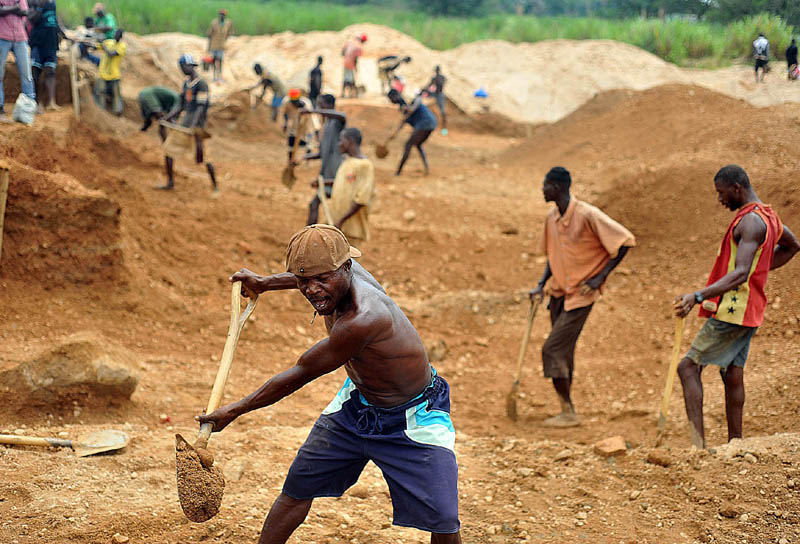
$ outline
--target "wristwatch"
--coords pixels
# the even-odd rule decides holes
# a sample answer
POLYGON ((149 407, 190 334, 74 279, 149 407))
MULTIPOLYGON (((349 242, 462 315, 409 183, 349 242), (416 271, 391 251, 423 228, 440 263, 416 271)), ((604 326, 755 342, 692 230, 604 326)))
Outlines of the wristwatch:
POLYGON ((694 294, 694 299, 696 304, 701 304, 705 299, 701 292, 697 290, 694 294))

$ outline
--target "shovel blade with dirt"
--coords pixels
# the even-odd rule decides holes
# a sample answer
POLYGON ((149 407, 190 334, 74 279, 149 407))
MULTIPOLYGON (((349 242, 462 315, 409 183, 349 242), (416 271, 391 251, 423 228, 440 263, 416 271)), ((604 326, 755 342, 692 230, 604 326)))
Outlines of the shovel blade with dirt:
POLYGON ((291 164, 285 167, 282 172, 281 177, 281 181, 284 186, 288 189, 292 189, 297 179, 294 168, 291 164))
POLYGON ((124 449, 129 443, 129 436, 121 431, 109 430, 101 430, 80 437, 75 441, 63 439, 9 435, 0 435, 0 444, 31 446, 64 447, 73 449, 77 457, 82 457, 124 449))
MULTIPOLYGON (((221 504, 225 483, 222 472, 214 465, 214 456, 207 448, 213 428, 213 423, 206 423, 201 426, 196 442, 193 446, 179 434, 176 434, 176 477, 179 500, 184 513, 189 520, 197 523, 209 520, 217 514, 221 504)), ((218 408, 223 395, 224 387, 227 380, 240 334, 246 322, 254 310, 257 302, 257 295, 250 293, 250 299, 244 311, 241 310, 241 282, 235 282, 232 287, 231 302, 231 318, 227 338, 217 374, 206 410, 209 414, 218 408)))
POLYGON ((517 399, 519 392, 519 387, 521 376, 522 367, 530 338, 533 324, 540 300, 537 298, 532 300, 529 310, 527 323, 518 358, 515 376, 511 389, 506 397, 506 412, 508 417, 513 421, 517 421, 518 417, 517 406, 517 399))

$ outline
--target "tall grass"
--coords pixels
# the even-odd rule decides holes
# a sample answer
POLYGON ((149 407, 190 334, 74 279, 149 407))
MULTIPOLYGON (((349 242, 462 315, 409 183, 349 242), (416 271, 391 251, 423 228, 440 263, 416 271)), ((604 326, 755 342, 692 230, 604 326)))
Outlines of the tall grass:
MULTIPOLYGON (((268 2, 245 0, 223 2, 206 0, 107 0, 106 5, 125 29, 139 33, 150 33, 174 31, 203 35, 219 7, 225 5, 238 33, 254 35, 270 34, 283 31, 306 32, 314 30, 340 30, 350 25, 367 22, 387 25, 410 35, 431 48, 441 50, 483 39, 500 39, 512 42, 535 42, 550 39, 610 39, 635 45, 678 65, 695 64, 701 59, 707 64, 716 65, 724 64, 750 55, 752 42, 759 30, 764 32, 772 43, 774 56, 782 58, 794 29, 776 16, 763 14, 726 25, 675 20, 664 22, 653 19, 614 20, 597 18, 541 17, 497 15, 468 19, 433 17, 420 13, 373 6, 348 6, 321 2, 276 0, 268 2)), ((60 15, 69 26, 79 24, 92 7, 93 0, 76 0, 59 4, 60 15)))

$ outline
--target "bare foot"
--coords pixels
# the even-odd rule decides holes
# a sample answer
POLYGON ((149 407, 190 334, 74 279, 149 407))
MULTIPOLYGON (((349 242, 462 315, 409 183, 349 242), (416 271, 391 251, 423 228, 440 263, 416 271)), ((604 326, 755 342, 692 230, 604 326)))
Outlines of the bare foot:
POLYGON ((154 189, 159 190, 174 190, 174 185, 172 184, 166 184, 168 185, 163 185, 154 187, 154 189))
POLYGON ((58 111, 62 109, 62 108, 55 103, 50 103, 46 108, 47 111, 58 111))

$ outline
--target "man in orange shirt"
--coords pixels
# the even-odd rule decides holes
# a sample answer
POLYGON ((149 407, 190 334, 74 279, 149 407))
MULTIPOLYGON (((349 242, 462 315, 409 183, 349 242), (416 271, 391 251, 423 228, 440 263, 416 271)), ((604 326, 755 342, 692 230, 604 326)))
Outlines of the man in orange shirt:
POLYGON ((564 167, 554 167, 547 174, 543 183, 544 201, 556 203, 545 220, 541 250, 547 255, 547 265, 539 283, 530 293, 531 300, 542 299, 545 294, 550 295, 549 306, 552 330, 542 349, 544 376, 551 379, 562 406, 562 413, 545 420, 544 425, 558 427, 572 427, 580 424, 571 399, 571 388, 574 369, 574 353, 577 340, 589 314, 609 274, 622 260, 630 247, 635 246, 635 238, 630 231, 595 207, 570 196, 571 175, 564 167))

